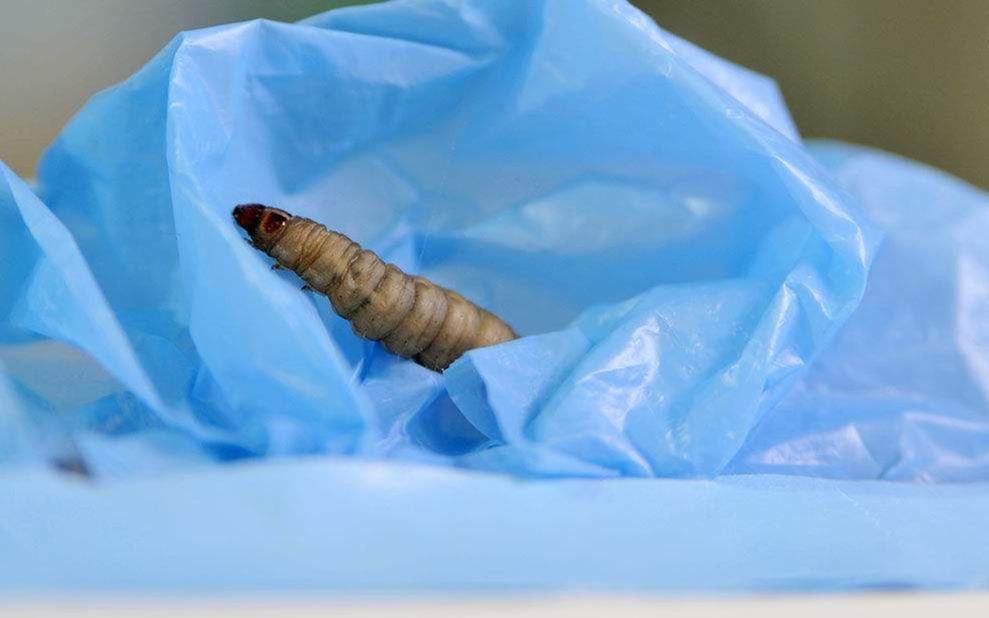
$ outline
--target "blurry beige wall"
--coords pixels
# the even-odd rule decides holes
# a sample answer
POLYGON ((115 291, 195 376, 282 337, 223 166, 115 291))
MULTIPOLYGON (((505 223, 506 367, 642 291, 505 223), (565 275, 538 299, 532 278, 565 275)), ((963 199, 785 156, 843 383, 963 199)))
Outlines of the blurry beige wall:
POLYGON ((177 33, 184 30, 261 17, 292 22, 322 10, 353 2, 326 0, 0 0, 0 158, 22 176, 31 176, 42 151, 76 110, 94 93, 124 79, 139 68, 177 33))
POLYGON ((878 146, 934 165, 989 189, 989 0, 636 0, 636 4, 653 16, 660 25, 728 59, 777 79, 802 135, 809 137, 829 137, 878 146))
MULTIPOLYGON (((633 0, 663 26, 727 58, 777 78, 804 136, 826 136, 874 145, 936 165, 984 187, 989 187, 989 0, 633 0)), ((333 0, 0 0, 0 156, 23 175, 30 175, 42 149, 90 94, 128 76, 180 30, 258 17, 290 21, 349 2, 333 0)))

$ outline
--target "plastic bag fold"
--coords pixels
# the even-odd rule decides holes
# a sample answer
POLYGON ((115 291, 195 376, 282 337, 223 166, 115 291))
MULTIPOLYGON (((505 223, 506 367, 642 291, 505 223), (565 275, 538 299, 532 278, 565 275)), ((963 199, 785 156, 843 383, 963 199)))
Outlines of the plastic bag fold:
POLYGON ((74 332, 61 335, 100 361, 161 424, 190 437, 219 458, 325 452, 411 457, 534 476, 692 476, 717 474, 731 461, 752 429, 833 335, 861 298, 876 235, 849 194, 805 152, 773 83, 665 33, 624 1, 446 2, 394 2, 335 11, 294 26, 261 21, 184 33, 125 83, 94 98, 55 141, 39 168, 40 196, 73 237, 100 293, 79 302, 112 322, 115 343, 91 341, 74 332), (325 222, 408 270, 453 288, 503 316, 525 337, 515 342, 471 353, 440 379, 394 361, 359 341, 323 301, 298 293, 296 279, 269 271, 266 259, 244 243, 228 216, 233 204, 263 202, 325 222))
POLYGON ((987 297, 986 194, 936 171, 881 153, 833 143, 803 144, 774 83, 665 32, 623 0, 400 0, 334 11, 292 25, 258 21, 182 33, 129 80, 94 97, 61 133, 42 160, 35 189, 0 164, 0 496, 0 590, 169 590, 174 591, 524 589, 711 591, 986 586, 986 483, 989 467, 987 297), (523 337, 469 353, 440 375, 357 338, 324 299, 300 292, 300 282, 247 245, 229 215, 233 205, 259 201, 319 220, 403 268, 455 289, 508 319, 523 337))
POLYGON ((754 432, 727 470, 735 473, 780 473, 839 478, 929 482, 985 481, 989 476, 989 342, 985 326, 989 321, 989 195, 950 176, 917 163, 868 149, 827 142, 811 144, 812 151, 859 200, 886 235, 873 265, 863 303, 803 379, 794 386, 754 432))

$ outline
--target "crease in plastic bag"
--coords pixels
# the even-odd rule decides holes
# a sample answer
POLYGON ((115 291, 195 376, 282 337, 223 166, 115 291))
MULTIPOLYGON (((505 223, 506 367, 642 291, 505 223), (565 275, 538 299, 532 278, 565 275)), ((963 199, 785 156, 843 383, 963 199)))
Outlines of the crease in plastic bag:
POLYGON ((31 426, 31 420, 28 414, 24 409, 24 405, 6 374, 5 366, 0 365, 0 465, 5 465, 43 462, 40 450, 35 442, 34 430, 31 426))
POLYGON ((779 473, 836 478, 932 482, 984 481, 989 479, 989 257, 989 195, 939 171, 885 153, 833 143, 815 143, 810 149, 861 202, 886 235, 874 262, 864 300, 832 344, 754 432, 726 472, 735 473, 779 473))
MULTIPOLYGON (((93 98, 56 140, 39 167, 41 203, 26 195, 14 199, 52 222, 29 233, 48 272, 26 267, 11 325, 77 347, 109 372, 119 389, 89 405, 87 436, 93 458, 108 444, 154 432, 174 432, 200 457, 215 459, 322 452, 410 458, 531 475, 712 475, 733 459, 752 429, 821 350, 861 298, 875 237, 852 198, 804 150, 772 81, 726 63, 663 32, 624 1, 448 2, 425 0, 336 10, 300 25, 254 22, 182 34, 130 80, 93 98), (293 277, 272 272, 229 221, 232 204, 266 202, 327 223, 404 268, 454 288, 507 318, 525 338, 469 354, 441 377, 359 341, 325 303, 301 294, 293 277), (67 287, 55 305, 42 302, 67 287)), ((144 448, 120 456, 140 460, 144 448)))
MULTIPOLYGON (((158 400, 70 233, 23 182, 0 162, 0 222, 3 228, 0 321, 0 414, 4 419, 5 446, 0 449, 0 459, 36 463, 46 462, 85 467, 94 474, 124 472, 101 462, 113 462, 112 451, 124 444, 111 441, 118 436, 136 443, 139 456, 121 462, 130 472, 146 471, 148 461, 162 460, 154 448, 142 448, 157 441, 171 450, 184 441, 186 453, 201 450, 191 437, 185 437, 153 410, 162 403, 158 400)), ((165 456, 166 467, 172 467, 171 458, 165 456)))
POLYGON ((39 196, 0 164, 0 494, 0 567, 3 589, 370 590, 532 588, 723 590, 986 586, 986 486, 853 482, 831 479, 986 480, 985 271, 986 194, 939 173, 888 155, 837 144, 802 145, 773 81, 740 69, 660 30, 623 1, 449 2, 426 0, 336 10, 295 26, 256 22, 183 34, 126 83, 95 97, 62 133, 42 162, 39 196), (245 200, 271 202, 339 227, 399 266, 453 286, 510 318, 525 338, 471 353, 441 376, 357 339, 322 299, 308 298, 243 242, 228 218, 231 205, 245 200), (545 477, 728 474, 716 480, 527 482, 437 467, 458 466, 545 477), (49 469, 51 463, 98 477, 192 471, 112 483, 86 483, 49 469), (346 455, 222 467, 215 462, 305 453, 346 455), (867 216, 886 234, 857 311, 877 235, 867 216))

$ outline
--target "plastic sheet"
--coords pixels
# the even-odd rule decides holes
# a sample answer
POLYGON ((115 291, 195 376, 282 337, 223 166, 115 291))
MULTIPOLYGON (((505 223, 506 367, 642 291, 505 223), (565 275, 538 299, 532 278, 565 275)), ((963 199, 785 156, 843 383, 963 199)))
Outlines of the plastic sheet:
POLYGON ((886 235, 872 269, 866 294, 860 307, 805 377, 786 396, 752 435, 728 471, 744 473, 767 472, 856 479, 881 478, 902 481, 984 481, 989 479, 989 285, 989 195, 936 170, 889 155, 855 147, 826 143, 812 145, 812 150, 859 199, 886 235))
POLYGON ((415 465, 327 458, 215 467, 197 474, 90 485, 79 480, 38 473, 0 477, 0 492, 19 499, 0 501, 0 574, 0 591, 73 592, 140 590, 151 593, 242 593, 248 596, 329 591, 350 597, 371 592, 469 591, 482 594, 558 590, 587 592, 715 592, 945 588, 989 585, 987 569, 989 494, 984 485, 926 485, 766 476, 722 477, 713 481, 653 479, 579 479, 526 482, 500 476, 415 465))
MULTIPOLYGON (((71 332, 60 334, 92 355, 133 394, 142 415, 190 436, 221 458, 315 452, 391 453, 532 475, 712 475, 728 464, 751 429, 852 311, 861 296, 873 240, 853 202, 803 150, 771 81, 738 69, 662 32, 625 2, 401 2, 328 13, 301 26, 256 22, 183 34, 126 83, 95 98, 68 126, 41 162, 40 195, 77 240, 82 256, 101 290, 77 302, 112 335, 105 341, 71 332), (418 368, 401 366, 357 339, 322 301, 297 292, 294 278, 273 273, 229 221, 232 204, 264 202, 325 222, 408 269, 453 288, 501 314, 527 338, 473 354, 440 379, 418 368)), ((30 294, 21 313, 35 312, 30 294)))
POLYGON ((3 166, 0 190, 0 487, 21 499, 1 504, 0 561, 10 586, 250 587, 264 578, 242 570, 280 552, 262 540, 207 563, 193 550, 220 537, 276 539, 296 558, 271 585, 308 582, 317 587, 576 586, 706 589, 984 584, 983 545, 969 543, 988 510, 984 485, 939 489, 762 476, 766 472, 848 479, 986 480, 985 305, 984 194, 897 159, 833 144, 805 148, 772 81, 721 60, 659 29, 624 0, 510 2, 418 0, 338 10, 293 26, 259 21, 181 34, 130 80, 93 98, 62 132, 40 163, 37 195, 3 166), (294 275, 270 271, 268 260, 244 242, 229 213, 242 202, 263 202, 325 222, 402 267, 453 288, 505 317, 524 337, 469 353, 441 375, 357 339, 324 299, 303 294, 294 275), (364 557, 350 544, 329 572, 316 568, 318 554, 364 534, 385 539, 364 557), (425 547, 434 548, 434 570, 359 567, 392 555, 420 561, 425 547), (102 556, 99 568, 45 570, 45 555, 102 556), (558 480, 562 477, 713 477, 721 474, 756 476, 686 481, 558 480), (171 555, 159 503, 171 503, 181 552, 171 555), (54 464, 97 481, 88 488, 43 469, 54 464), (958 525, 948 530, 942 499, 962 510, 958 525), (881 229, 891 237, 869 276, 881 229), (304 455, 327 460, 278 464, 270 458, 304 455), (469 548, 444 536, 452 529, 473 539, 469 548), (592 561, 629 565, 613 572, 591 568, 592 561), (269 516, 247 515, 260 504, 275 505, 269 516), (244 459, 255 462, 216 471, 216 464, 244 459), (829 347, 865 293, 865 304, 829 347), (484 471, 539 479, 519 483, 484 471), (571 549, 561 539, 596 539, 571 549))

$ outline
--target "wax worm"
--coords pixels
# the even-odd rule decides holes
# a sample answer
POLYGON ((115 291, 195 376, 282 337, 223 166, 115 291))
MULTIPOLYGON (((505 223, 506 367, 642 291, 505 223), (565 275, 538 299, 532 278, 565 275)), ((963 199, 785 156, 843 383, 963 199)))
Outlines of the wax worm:
POLYGON ((253 245, 276 260, 277 264, 298 274, 309 288, 327 296, 337 314, 350 321, 354 332, 365 339, 378 340, 392 353, 414 360, 425 367, 441 372, 466 351, 515 339, 518 335, 504 321, 453 291, 437 285, 424 278, 407 275, 393 264, 386 264, 374 253, 364 249, 343 234, 332 231, 312 220, 259 204, 247 204, 234 207, 233 216, 237 224, 246 230, 253 245))

